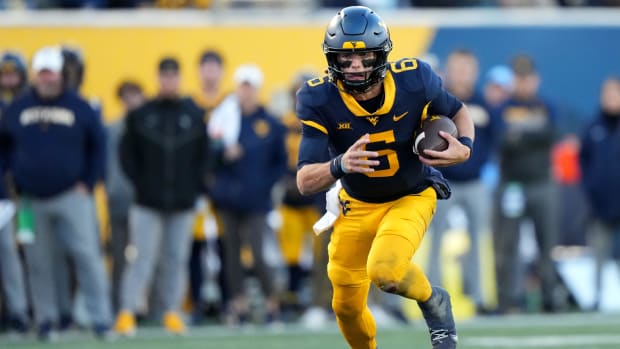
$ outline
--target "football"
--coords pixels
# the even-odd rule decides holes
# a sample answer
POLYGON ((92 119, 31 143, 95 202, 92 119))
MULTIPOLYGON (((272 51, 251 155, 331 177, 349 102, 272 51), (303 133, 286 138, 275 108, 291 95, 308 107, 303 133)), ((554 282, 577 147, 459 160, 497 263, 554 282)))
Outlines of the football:
POLYGON ((427 157, 423 151, 427 149, 438 151, 442 151, 448 148, 448 141, 439 135, 439 131, 443 131, 449 133, 454 137, 458 137, 458 131, 453 121, 448 117, 441 115, 432 115, 422 122, 419 128, 414 135, 414 139, 413 152, 418 155, 427 157))

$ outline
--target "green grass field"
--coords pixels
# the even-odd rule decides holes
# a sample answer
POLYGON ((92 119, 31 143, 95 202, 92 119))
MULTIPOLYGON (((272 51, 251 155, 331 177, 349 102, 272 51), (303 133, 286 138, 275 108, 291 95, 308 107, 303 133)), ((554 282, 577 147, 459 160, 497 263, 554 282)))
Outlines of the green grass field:
MULTIPOLYGON (((32 338, 17 339, 7 335, 0 336, 0 348, 21 349, 31 348, 60 349, 96 349, 101 348, 112 349, 246 349, 326 349, 347 348, 334 323, 331 323, 322 330, 310 331, 295 325, 288 325, 281 328, 267 328, 258 326, 238 329, 234 329, 217 326, 194 327, 186 337, 174 337, 167 335, 158 327, 140 328, 137 336, 131 339, 119 338, 112 342, 98 342, 89 332, 73 331, 63 334, 56 343, 41 343, 32 338)), ((510 349, 555 348, 605 349, 620 348, 620 314, 565 314, 551 316, 531 315, 500 317, 486 317, 458 322, 460 342, 458 348, 463 349, 485 348, 510 349)), ((378 342, 381 349, 430 349, 429 340, 423 323, 415 321, 412 325, 379 329, 378 342)))

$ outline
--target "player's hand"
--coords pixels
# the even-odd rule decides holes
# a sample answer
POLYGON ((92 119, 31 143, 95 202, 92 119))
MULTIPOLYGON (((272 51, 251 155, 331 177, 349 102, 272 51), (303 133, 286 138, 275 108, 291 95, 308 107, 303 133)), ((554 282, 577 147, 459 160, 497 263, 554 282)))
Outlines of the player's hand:
POLYGON ((379 165, 379 160, 372 160, 379 156, 378 152, 365 150, 366 144, 370 143, 370 138, 369 134, 366 134, 361 137, 343 154, 342 160, 342 167, 346 173, 369 173, 374 172, 373 166, 379 165))
POLYGON ((440 136, 447 140, 449 145, 447 149, 443 151, 436 151, 428 149, 423 150, 427 157, 419 156, 421 162, 427 165, 435 167, 445 167, 458 164, 468 160, 471 154, 471 150, 466 146, 462 144, 459 140, 448 133, 443 131, 439 131, 440 136))

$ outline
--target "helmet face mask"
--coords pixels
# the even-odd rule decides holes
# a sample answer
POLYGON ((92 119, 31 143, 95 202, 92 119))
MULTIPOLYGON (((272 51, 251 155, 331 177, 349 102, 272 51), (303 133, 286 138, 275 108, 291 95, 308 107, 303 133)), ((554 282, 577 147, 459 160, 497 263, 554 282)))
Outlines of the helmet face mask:
POLYGON ((387 57, 392 48, 392 43, 389 36, 389 31, 380 17, 367 7, 359 6, 353 6, 342 9, 330 22, 327 28, 323 45, 323 50, 327 60, 329 78, 334 83, 340 82, 344 91, 357 93, 364 92, 384 79, 387 69, 387 57), (339 54, 354 53, 362 54, 368 52, 374 52, 374 59, 362 59, 365 68, 371 68, 363 79, 347 79, 347 75, 343 71, 347 66, 347 62, 338 61, 339 54), (366 64, 373 64, 370 67, 366 64))

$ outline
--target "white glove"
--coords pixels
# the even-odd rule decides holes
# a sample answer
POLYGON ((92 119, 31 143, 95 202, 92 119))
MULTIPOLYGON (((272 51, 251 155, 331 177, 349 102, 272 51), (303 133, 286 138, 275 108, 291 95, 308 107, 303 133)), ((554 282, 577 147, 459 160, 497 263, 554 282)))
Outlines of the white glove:
POLYGON ((332 228, 336 220, 339 216, 341 211, 340 207, 340 203, 338 195, 342 187, 340 180, 338 180, 330 189, 326 194, 326 212, 313 226, 313 230, 317 236, 318 235, 332 228))

